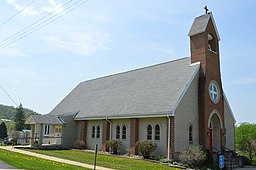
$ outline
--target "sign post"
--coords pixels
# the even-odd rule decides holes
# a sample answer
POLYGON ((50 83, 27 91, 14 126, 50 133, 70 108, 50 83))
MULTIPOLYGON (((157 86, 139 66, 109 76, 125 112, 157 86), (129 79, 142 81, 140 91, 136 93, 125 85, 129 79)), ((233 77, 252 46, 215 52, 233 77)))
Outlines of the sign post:
POLYGON ((96 164, 97 156, 98 148, 98 144, 96 144, 95 148, 95 152, 94 165, 94 170, 96 170, 96 164))
POLYGON ((222 169, 223 169, 225 165, 224 160, 224 155, 219 155, 219 168, 222 169))

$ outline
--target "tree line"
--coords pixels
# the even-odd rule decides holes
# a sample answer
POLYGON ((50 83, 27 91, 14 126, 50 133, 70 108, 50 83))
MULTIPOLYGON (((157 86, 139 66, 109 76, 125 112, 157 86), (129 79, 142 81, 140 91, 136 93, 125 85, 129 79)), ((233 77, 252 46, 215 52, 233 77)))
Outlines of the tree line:
MULTIPOLYGON (((5 119, 12 120, 14 121, 16 113, 16 108, 12 106, 8 106, 0 104, 0 119, 5 119)), ((27 117, 32 114, 32 115, 35 114, 39 114, 34 111, 30 109, 24 108, 23 109, 25 116, 26 117, 27 117)))
MULTIPOLYGON (((26 120, 28 116, 32 114, 38 114, 32 111, 29 115, 28 114, 27 116, 25 110, 29 110, 28 109, 24 109, 21 103, 17 108, 15 108, 14 125, 14 130, 17 131, 22 131, 23 129, 27 129, 31 128, 27 125, 25 125, 25 120, 26 120)), ((2 123, 1 121, 0 128, 0 139, 5 139, 7 136, 7 127, 4 121, 2 123)))
POLYGON ((256 124, 252 123, 241 123, 240 125, 236 127, 236 132, 235 130, 236 136, 235 138, 236 142, 236 149, 238 149, 241 151, 247 152, 249 156, 250 161, 252 162, 253 158, 253 154, 254 155, 256 156, 256 124))

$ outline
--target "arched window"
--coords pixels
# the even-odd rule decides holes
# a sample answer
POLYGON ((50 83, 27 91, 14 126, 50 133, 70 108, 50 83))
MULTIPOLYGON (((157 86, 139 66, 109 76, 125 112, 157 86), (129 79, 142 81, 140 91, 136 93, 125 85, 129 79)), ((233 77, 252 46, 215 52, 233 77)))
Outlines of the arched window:
POLYGON ((116 139, 120 139, 120 127, 119 124, 116 128, 116 139))
POLYGON ((100 138, 100 126, 97 126, 97 132, 96 137, 99 138, 100 138))
POLYGON ((155 140, 160 140, 160 126, 157 124, 155 127, 155 140))
POLYGON ((122 139, 126 139, 126 127, 127 126, 123 125, 122 130, 122 139))
POLYGON ((152 140, 152 127, 153 126, 149 125, 147 127, 147 140, 152 140))
POLYGON ((93 126, 92 129, 92 138, 95 138, 95 126, 93 126))
POLYGON ((192 125, 189 125, 189 143, 193 143, 193 132, 192 125))

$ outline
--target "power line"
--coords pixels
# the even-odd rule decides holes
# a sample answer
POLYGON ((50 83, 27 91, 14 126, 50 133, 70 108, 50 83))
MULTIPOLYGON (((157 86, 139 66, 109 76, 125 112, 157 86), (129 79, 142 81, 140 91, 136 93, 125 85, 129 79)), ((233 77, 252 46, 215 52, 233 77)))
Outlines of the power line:
MULTIPOLYGON (((58 8, 49 13, 43 17, 39 19, 33 23, 26 27, 14 34, 6 38, 1 41, 0 40, 0 45, 1 47, 4 43, 5 42, 11 39, 14 39, 22 35, 23 33, 24 35, 23 31, 24 33, 28 28, 29 30, 31 26, 33 30, 33 26, 37 24, 37 23, 41 24, 39 23, 45 19, 47 20, 47 17, 51 16, 53 14, 57 11, 61 9, 61 7, 58 8)), ((64 6, 68 4, 74 0, 71 0, 69 1, 62 6, 64 6)))
POLYGON ((17 103, 12 99, 12 98, 2 86, 0 85, 1 88, 4 92, 14 104, 18 107, 17 103))
MULTIPOLYGON (((41 18, 35 22, 26 27, 14 34, 6 38, 1 41, 0 42, 0 46, 5 42, 9 40, 10 39, 14 39, 16 35, 17 36, 20 36, 18 35, 23 34, 22 32, 28 29, 34 25, 38 23, 54 13, 58 10, 59 10, 60 7, 56 9, 49 13, 45 16, 41 18)), ((65 5, 73 1, 74 0, 72 0, 68 1, 68 2, 63 5, 65 5)))
POLYGON ((15 14, 6 20, 1 23, 0 26, 1 27, 5 24, 7 23, 20 13, 22 12, 28 7, 36 1, 37 0, 33 0, 23 8, 20 10, 15 14))
MULTIPOLYGON (((60 11, 59 11, 60 9, 59 8, 53 11, 47 15, 38 20, 30 25, 26 27, 20 31, 5 39, 0 42, 0 49, 1 49, 12 44, 25 37, 31 34, 36 31, 37 31, 55 21, 61 17, 65 15, 79 7, 87 2, 88 2, 88 0, 82 1, 84 0, 79 0, 64 8, 64 10, 60 11), (46 17, 48 17, 53 14, 55 14, 49 18, 46 17), (55 12, 58 11, 60 12, 55 12), (64 14, 61 14, 62 13, 64 14)), ((69 1, 62 6, 65 6, 72 2, 74 0, 71 0, 69 1)))

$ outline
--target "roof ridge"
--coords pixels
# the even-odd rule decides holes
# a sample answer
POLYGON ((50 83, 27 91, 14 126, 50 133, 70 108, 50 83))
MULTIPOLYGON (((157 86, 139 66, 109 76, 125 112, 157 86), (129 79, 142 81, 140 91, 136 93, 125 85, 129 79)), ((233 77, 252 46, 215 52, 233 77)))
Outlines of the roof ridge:
POLYGON ((184 60, 189 58, 191 57, 185 57, 177 59, 170 61, 168 61, 152 65, 146 66, 140 68, 136 68, 131 70, 121 72, 108 75, 96 78, 90 79, 91 80, 86 80, 82 82, 81 82, 78 84, 86 83, 88 82, 97 80, 110 77, 122 74, 124 74, 140 70, 147 69, 153 67, 160 66, 158 65, 163 65, 169 63, 176 62, 180 60, 184 60))
POLYGON ((209 16, 209 18, 212 14, 210 11, 209 13, 201 15, 195 18, 196 19, 202 17, 209 16))

